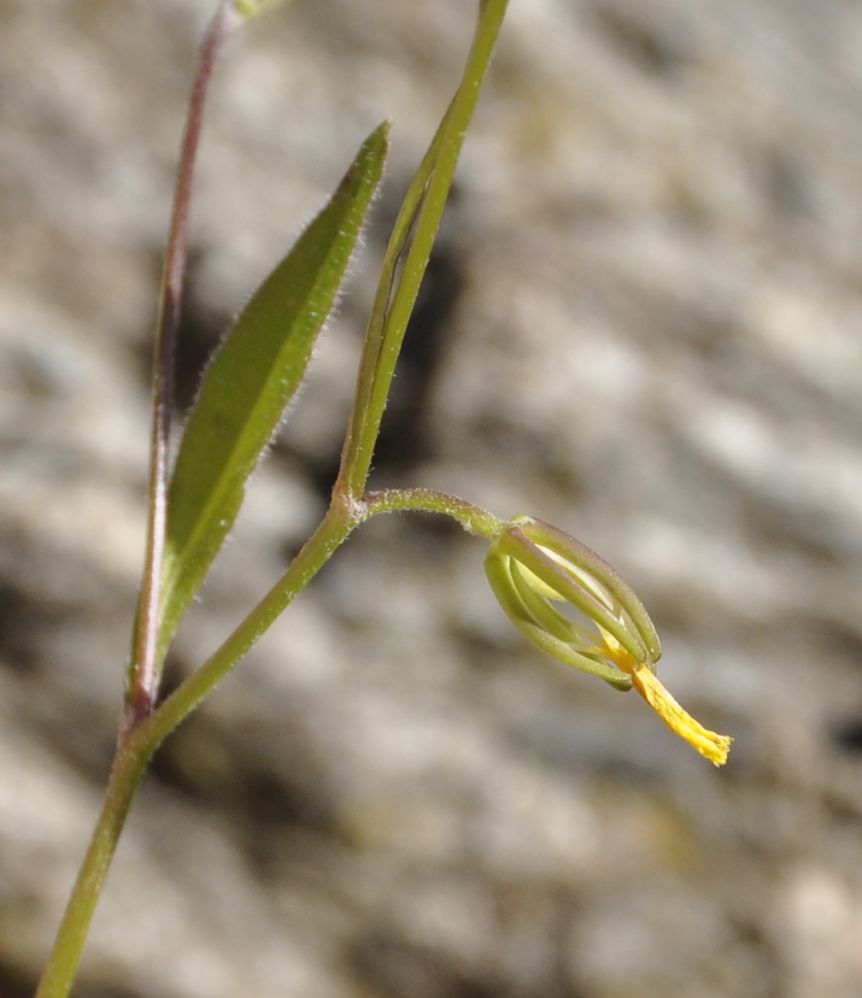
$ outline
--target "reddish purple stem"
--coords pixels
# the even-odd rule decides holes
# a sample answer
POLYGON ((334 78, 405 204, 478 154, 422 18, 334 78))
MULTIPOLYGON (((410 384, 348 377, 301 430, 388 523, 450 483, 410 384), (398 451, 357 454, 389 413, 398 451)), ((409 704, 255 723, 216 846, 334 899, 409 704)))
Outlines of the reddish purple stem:
POLYGON ((223 42, 239 21, 232 8, 232 0, 224 0, 212 20, 203 40, 189 103, 180 155, 161 284, 155 336, 152 391, 153 401, 150 448, 149 501, 145 558, 132 650, 133 662, 122 722, 121 738, 151 712, 157 697, 160 675, 157 657, 161 591, 165 547, 170 437, 175 358, 175 346, 182 305, 187 260, 189 219, 193 178, 206 101, 213 69, 223 42))

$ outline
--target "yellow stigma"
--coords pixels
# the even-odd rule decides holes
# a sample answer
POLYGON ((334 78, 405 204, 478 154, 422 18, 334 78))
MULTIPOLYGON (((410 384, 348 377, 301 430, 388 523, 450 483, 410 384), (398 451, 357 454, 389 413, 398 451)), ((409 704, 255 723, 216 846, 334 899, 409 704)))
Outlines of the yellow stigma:
POLYGON ((726 763, 732 741, 730 736, 718 734, 705 728, 683 709, 646 665, 638 664, 631 673, 633 685, 671 730, 690 744, 703 756, 718 767, 726 763))
POLYGON ((631 676, 633 686, 673 732, 687 742, 717 767, 726 763, 733 738, 729 736, 718 734, 703 727, 699 722, 686 712, 663 685, 648 665, 644 663, 638 663, 608 635, 603 636, 612 658, 621 670, 631 676))

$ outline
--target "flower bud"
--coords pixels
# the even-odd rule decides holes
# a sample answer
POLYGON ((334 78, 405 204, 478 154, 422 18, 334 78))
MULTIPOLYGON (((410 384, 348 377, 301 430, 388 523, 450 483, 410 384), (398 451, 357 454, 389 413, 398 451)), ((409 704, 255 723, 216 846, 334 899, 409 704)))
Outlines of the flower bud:
POLYGON ((484 565, 489 582, 503 610, 528 639, 545 652, 624 691, 634 686, 667 725, 716 765, 725 763, 732 739, 706 730, 683 710, 654 675, 662 650, 656 630, 637 595, 612 566, 576 539, 547 523, 528 517, 518 517, 506 524, 492 542, 484 565), (587 618, 593 628, 574 623, 552 604, 565 603, 587 618))

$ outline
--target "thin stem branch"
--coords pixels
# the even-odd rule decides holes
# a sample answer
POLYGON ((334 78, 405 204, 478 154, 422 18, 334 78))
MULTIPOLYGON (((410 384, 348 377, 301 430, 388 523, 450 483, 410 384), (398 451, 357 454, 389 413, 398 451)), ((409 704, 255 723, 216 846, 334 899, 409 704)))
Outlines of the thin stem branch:
POLYGON ((403 200, 386 249, 374 301, 366 329, 363 350, 358 371, 353 406, 345 436, 338 479, 335 488, 336 493, 358 494, 364 486, 364 480, 355 472, 364 462, 364 451, 370 446, 373 450, 374 440, 370 440, 367 428, 371 396, 382 350, 386 339, 386 323, 398 266, 409 240, 417 214, 427 191, 428 182, 435 165, 442 133, 446 120, 444 116, 412 180, 403 200))
POLYGON ((197 669, 142 723, 137 732, 153 751, 164 739, 229 673, 307 585, 358 525, 378 513, 413 510, 449 515, 470 532, 489 539, 495 537, 504 524, 493 514, 457 496, 423 489, 371 492, 361 500, 344 503, 335 500, 321 522, 281 577, 218 649, 197 669))
POLYGON ((363 498, 368 517, 381 513, 405 511, 425 512, 445 515, 457 521, 467 532, 490 540, 496 537, 506 523, 486 510, 460 497, 441 492, 416 488, 418 489, 394 489, 367 493, 363 498))
POLYGON ((344 496, 360 496, 365 489, 382 418, 408 322, 414 306, 441 220, 465 136, 470 123, 507 6, 507 0, 487 0, 480 7, 479 17, 462 79, 439 128, 410 186, 387 248, 381 277, 366 334, 353 408, 348 426, 335 493, 344 496), (406 254, 398 280, 394 280, 398 262, 406 254))
POLYGON ((207 96, 214 66, 225 38, 239 22, 230 0, 220 3, 202 42, 189 103, 179 162, 160 290, 155 336, 152 385, 152 416, 150 442, 149 499, 144 566, 133 640, 132 659, 121 731, 125 733, 150 713, 156 698, 159 684, 158 633, 166 528, 169 449, 176 338, 181 312, 187 262, 189 219, 194 171, 207 96))
POLYGON ((364 507, 354 503, 349 509, 334 504, 282 576, 219 648, 174 691, 150 716, 142 727, 156 744, 160 743, 229 673, 323 566, 359 523, 366 518, 364 507))

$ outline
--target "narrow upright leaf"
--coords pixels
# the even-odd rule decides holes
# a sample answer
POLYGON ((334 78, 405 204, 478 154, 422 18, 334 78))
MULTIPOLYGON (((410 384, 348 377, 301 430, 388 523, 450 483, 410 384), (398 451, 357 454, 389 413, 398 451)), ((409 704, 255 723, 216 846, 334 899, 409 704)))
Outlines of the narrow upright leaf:
POLYGON ((209 365, 180 446, 169 493, 165 569, 160 631, 160 659, 189 603, 199 589, 240 508, 246 482, 304 376, 316 337, 331 309, 381 174, 387 147, 388 123, 382 124, 369 136, 327 205, 305 230, 294 247, 256 292, 209 365))
POLYGON ((462 145, 471 121, 506 10, 508 0, 483 0, 461 81, 408 189, 392 231, 384 259, 378 287, 366 331, 354 403, 343 448, 336 493, 360 496, 365 490, 378 435, 407 326, 413 312, 453 180, 462 145))

